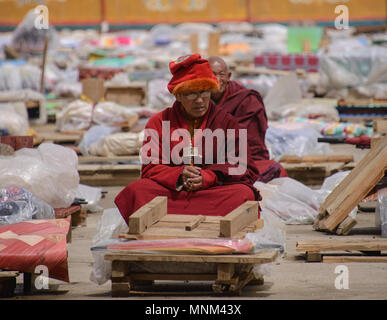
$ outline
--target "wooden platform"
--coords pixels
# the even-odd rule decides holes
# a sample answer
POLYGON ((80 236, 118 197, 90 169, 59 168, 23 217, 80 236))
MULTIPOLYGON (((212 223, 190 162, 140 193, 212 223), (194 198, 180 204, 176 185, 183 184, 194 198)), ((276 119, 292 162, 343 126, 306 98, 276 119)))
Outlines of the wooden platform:
POLYGON ((296 245, 296 251, 300 251, 305 252, 306 256, 305 257, 307 262, 326 262, 335 263, 358 262, 387 262, 387 255, 382 253, 384 250, 387 254, 387 240, 379 239, 349 240, 351 239, 331 239, 327 240, 316 240, 298 241, 296 245))
POLYGON ((253 268, 255 264, 269 263, 275 260, 278 251, 266 251, 255 254, 233 255, 182 255, 160 254, 147 254, 116 252, 110 252, 105 255, 105 260, 112 260, 112 296, 116 297, 143 294, 147 294, 156 295, 154 281, 159 280, 202 281, 212 281, 212 290, 208 293, 219 294, 241 295, 243 288, 249 283, 256 280, 263 285, 263 278, 255 279, 253 268), (147 284, 151 285, 148 290, 142 291, 136 290, 136 286, 147 284))
POLYGON ((304 184, 309 185, 321 185, 326 178, 340 171, 344 171, 345 163, 341 162, 326 162, 316 163, 310 162, 294 163, 290 163, 282 162, 281 164, 286 171, 289 177, 294 179, 304 184))
MULTIPOLYGON (((105 256, 105 260, 112 261, 112 296, 127 296, 131 294, 156 294, 153 285, 146 291, 139 291, 134 289, 140 284, 153 284, 155 280, 205 281, 213 281, 210 292, 224 294, 235 294, 240 295, 243 287, 253 280, 257 283, 263 283, 263 277, 255 279, 253 268, 255 264, 268 263, 274 261, 278 253, 274 250, 269 250, 255 254, 221 254, 217 251, 212 251, 219 254, 207 254, 146 253, 118 250, 110 250, 105 256)), ((263 226, 263 220, 258 219, 258 201, 247 201, 224 217, 218 217, 198 215, 187 215, 167 214, 167 197, 155 197, 154 199, 139 209, 128 218, 129 231, 119 237, 126 238, 137 240, 182 239, 187 238, 210 239, 231 239, 244 238, 247 232, 251 232, 263 226)))
POLYGON ((85 184, 91 186, 124 186, 140 178, 141 165, 135 164, 78 164, 78 170, 80 177, 80 183, 85 184))
POLYGON ((258 202, 254 201, 247 201, 224 217, 220 216, 185 215, 167 214, 167 197, 157 197, 139 209, 129 217, 128 223, 129 227, 128 233, 119 235, 123 238, 142 240, 147 240, 179 238, 204 238, 208 239, 225 238, 230 238, 239 239, 243 238, 247 232, 253 232, 257 229, 263 227, 263 220, 258 218, 258 202))
POLYGON ((16 287, 16 278, 19 274, 19 272, 9 271, 0 271, 0 298, 12 297, 14 295, 14 291, 16 287))

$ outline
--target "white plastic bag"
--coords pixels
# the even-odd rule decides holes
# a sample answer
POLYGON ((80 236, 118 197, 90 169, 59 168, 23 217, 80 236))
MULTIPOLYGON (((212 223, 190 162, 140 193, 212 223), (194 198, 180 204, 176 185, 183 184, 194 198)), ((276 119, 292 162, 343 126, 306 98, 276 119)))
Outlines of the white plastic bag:
POLYGON ((118 127, 122 123, 131 119, 131 118, 137 114, 129 108, 124 107, 113 102, 101 102, 94 106, 94 110, 92 104, 80 100, 76 100, 70 104, 57 115, 57 127, 59 131, 86 130, 93 124, 118 127))
MULTIPOLYGON (((312 224, 319 212, 319 208, 328 196, 341 182, 351 171, 339 172, 325 179, 322 187, 318 190, 314 190, 291 178, 286 177, 282 178, 276 178, 265 184, 258 181, 253 185, 259 190, 262 197, 261 207, 264 211, 268 210, 274 214, 287 224, 312 224)), ((352 218, 356 218, 357 205, 350 214, 352 218)))
POLYGON ((11 104, 6 104, 0 103, 0 129, 6 129, 11 136, 23 136, 27 135, 29 128, 29 124, 27 119, 16 112, 11 104))
POLYGON ((142 144, 142 133, 126 132, 120 132, 109 135, 105 136, 90 145, 88 151, 90 155, 109 157, 110 156, 118 156, 131 155, 138 154, 142 144))
POLYGON ((82 137, 82 139, 78 146, 79 149, 84 156, 88 156, 89 154, 89 148, 93 143, 98 141, 99 140, 103 137, 109 135, 115 131, 116 131, 116 128, 104 126, 95 125, 88 129, 82 137))
POLYGON ((32 193, 40 199, 48 203, 54 208, 65 208, 70 206, 74 200, 77 190, 79 182, 79 176, 77 168, 78 164, 78 159, 76 153, 71 149, 58 145, 50 143, 43 143, 37 149, 25 148, 16 151, 13 156, 9 156, 0 158, 0 186, 7 187, 12 186, 24 188, 32 193))

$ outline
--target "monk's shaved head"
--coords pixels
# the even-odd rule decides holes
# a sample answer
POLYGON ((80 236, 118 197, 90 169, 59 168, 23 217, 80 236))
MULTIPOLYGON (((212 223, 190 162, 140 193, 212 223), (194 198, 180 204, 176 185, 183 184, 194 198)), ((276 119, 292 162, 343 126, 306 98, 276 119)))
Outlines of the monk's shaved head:
POLYGON ((213 92, 211 96, 214 101, 217 102, 220 100, 226 90, 230 80, 231 74, 231 72, 229 72, 228 67, 225 61, 221 58, 217 56, 212 56, 207 59, 208 60, 211 67, 213 73, 217 78, 219 82, 220 86, 218 90, 213 92))
POLYGON ((207 59, 209 61, 210 65, 217 64, 215 63, 219 64, 228 71, 228 67, 225 61, 221 58, 217 56, 212 56, 207 59))

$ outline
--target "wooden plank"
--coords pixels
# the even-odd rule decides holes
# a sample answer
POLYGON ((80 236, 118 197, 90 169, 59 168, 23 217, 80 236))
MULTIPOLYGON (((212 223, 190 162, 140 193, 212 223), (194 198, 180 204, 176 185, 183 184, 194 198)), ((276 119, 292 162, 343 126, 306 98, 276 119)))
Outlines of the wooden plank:
POLYGON ((199 43, 198 34, 196 33, 194 33, 190 35, 190 44, 191 54, 199 53, 199 43))
POLYGON ((105 173, 112 172, 121 172, 125 171, 136 172, 140 172, 141 168, 141 165, 133 164, 79 164, 78 167, 78 172, 85 175, 88 174, 93 174, 97 172, 101 172, 105 173))
POLYGON ((387 256, 323 256, 322 262, 327 263, 340 263, 361 262, 372 263, 376 262, 383 263, 387 263, 387 256))
POLYGON ((353 155, 348 155, 342 154, 344 155, 308 155, 300 157, 296 156, 288 155, 283 156, 280 161, 280 162, 291 163, 314 163, 335 162, 350 162, 354 160, 354 159, 353 155))
POLYGON ((235 272, 235 264, 231 263, 219 263, 217 267, 217 281, 231 280, 235 272))
POLYGON ((220 33, 218 32, 210 32, 208 38, 209 39, 208 46, 208 57, 213 56, 219 56, 220 46, 219 42, 220 38, 220 33))
POLYGON ((298 241, 296 244, 296 251, 312 252, 329 251, 344 251, 348 250, 361 251, 380 251, 387 250, 387 240, 376 240, 366 239, 362 240, 342 239, 330 239, 328 240, 308 240, 298 241))
POLYGON ((155 273, 131 273, 127 278, 133 281, 145 280, 149 281, 150 280, 162 280, 169 281, 167 280, 188 281, 208 281, 215 280, 218 276, 214 273, 200 273, 196 274, 180 273, 155 273))
POLYGON ((105 260, 109 260, 130 261, 150 261, 173 262, 190 262, 211 263, 209 262, 218 263, 245 263, 250 264, 265 263, 269 263, 275 260, 278 254, 278 252, 274 250, 268 250, 253 254, 218 255, 183 255, 161 254, 146 254, 122 252, 109 252, 105 254, 105 260))
POLYGON ((103 174, 98 173, 93 175, 80 175, 80 183, 85 184, 91 186, 124 186, 130 183, 139 179, 141 174, 137 173, 119 173, 113 174, 111 173, 103 174))
POLYGON ((374 134, 383 133, 387 133, 387 118, 383 118, 385 119, 377 119, 373 120, 373 128, 374 134))
POLYGON ((195 219, 194 219, 185 226, 185 230, 187 231, 191 231, 199 226, 200 223, 204 222, 206 217, 202 215, 198 215, 200 216, 195 217, 195 219))
MULTIPOLYGON (((332 231, 345 219, 350 212, 372 189, 383 177, 387 168, 387 147, 380 151, 377 147, 378 152, 377 152, 365 168, 360 172, 358 172, 357 167, 349 173, 343 181, 348 178, 352 180, 348 182, 347 187, 339 196, 334 203, 327 207, 326 211, 330 214, 328 217, 323 219, 320 224, 322 229, 332 231)), ((370 152, 372 154, 372 148, 370 152)))
POLYGON ((139 155, 130 155, 128 156, 112 156, 108 157, 92 156, 78 156, 78 163, 80 164, 93 163, 112 163, 121 162, 138 161, 140 160, 139 155))
POLYGON ((230 238, 243 229, 258 219, 258 201, 248 201, 243 204, 224 217, 220 221, 220 237, 230 238))
POLYGON ((160 220, 161 218, 167 214, 167 197, 155 197, 154 199, 139 209, 129 217, 129 234, 138 234, 142 233, 152 225, 156 222, 160 220))

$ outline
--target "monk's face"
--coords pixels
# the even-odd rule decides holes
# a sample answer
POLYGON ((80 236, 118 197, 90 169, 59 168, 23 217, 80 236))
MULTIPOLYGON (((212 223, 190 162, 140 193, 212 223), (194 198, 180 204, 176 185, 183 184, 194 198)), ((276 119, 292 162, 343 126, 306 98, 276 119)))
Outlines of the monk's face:
POLYGON ((216 92, 220 93, 224 93, 229 83, 231 75, 231 72, 229 72, 227 66, 224 64, 217 61, 210 63, 213 74, 216 76, 219 82, 219 88, 216 92))
POLYGON ((203 117, 206 113, 208 109, 210 100, 211 92, 209 91, 193 91, 195 92, 190 92, 182 94, 177 94, 176 98, 182 105, 187 115, 194 119, 203 117))

